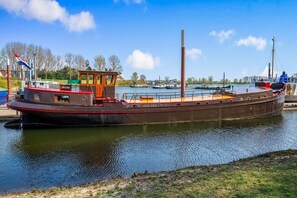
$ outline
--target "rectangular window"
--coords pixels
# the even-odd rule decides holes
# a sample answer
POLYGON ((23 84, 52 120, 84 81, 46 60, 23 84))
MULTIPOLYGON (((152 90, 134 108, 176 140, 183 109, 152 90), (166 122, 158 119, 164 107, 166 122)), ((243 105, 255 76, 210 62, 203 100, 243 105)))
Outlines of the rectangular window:
POLYGON ((40 101, 40 93, 34 93, 34 101, 40 101))
POLYGON ((55 102, 58 103, 70 103, 70 96, 68 95, 56 95, 54 96, 55 98, 55 102))
POLYGON ((71 84, 67 85, 69 84, 66 85, 60 84, 60 90, 64 90, 71 91, 72 87, 72 85, 71 84))
POLYGON ((102 85, 102 75, 97 75, 97 83, 98 85, 102 85))
POLYGON ((111 85, 112 85, 114 80, 113 75, 106 75, 105 78, 106 83, 104 84, 111 85))
POLYGON ((82 74, 81 77, 81 84, 87 84, 87 75, 86 74, 82 74))
POLYGON ((88 75, 88 84, 94 84, 94 75, 88 75))

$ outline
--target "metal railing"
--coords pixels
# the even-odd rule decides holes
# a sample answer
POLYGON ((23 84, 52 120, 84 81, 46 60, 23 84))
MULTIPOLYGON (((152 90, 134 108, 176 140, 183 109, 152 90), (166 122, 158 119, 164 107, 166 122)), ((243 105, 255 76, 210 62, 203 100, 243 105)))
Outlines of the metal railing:
POLYGON ((124 93, 122 96, 122 100, 124 100, 127 102, 168 102, 189 101, 194 101, 198 99, 203 101, 204 100, 210 100, 219 99, 221 96, 222 100, 226 94, 224 90, 204 90, 196 91, 198 90, 194 90, 192 91, 186 91, 183 98, 181 96, 180 92, 166 92, 146 93, 124 93))
MULTIPOLYGON (((22 81, 22 85, 21 87, 22 91, 24 91, 24 87, 40 88, 47 89, 55 89, 59 90, 60 88, 60 83, 51 81, 22 81)), ((70 91, 79 92, 79 85, 76 84, 72 84, 71 89, 72 90, 70 91)))

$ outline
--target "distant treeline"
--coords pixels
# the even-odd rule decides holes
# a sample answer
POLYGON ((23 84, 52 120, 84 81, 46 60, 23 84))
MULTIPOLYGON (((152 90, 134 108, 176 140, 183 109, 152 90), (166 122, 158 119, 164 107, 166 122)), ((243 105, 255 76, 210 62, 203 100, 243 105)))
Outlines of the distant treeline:
MULTIPOLYGON (((90 61, 79 54, 66 53, 64 56, 58 55, 54 55, 51 50, 51 49, 44 47, 31 44, 28 45, 20 42, 9 42, 1 49, 0 60, 0 70, 6 70, 6 57, 10 58, 11 74, 12 78, 19 78, 19 74, 20 68, 13 55, 13 52, 17 54, 30 64, 32 67, 36 67, 37 77, 43 79, 63 80, 72 79, 77 79, 79 70, 116 71, 120 73, 124 70, 117 55, 110 55, 106 61, 104 56, 100 55, 96 55, 94 58, 91 67, 90 61)), ((181 83, 176 79, 171 79, 167 76, 162 80, 148 80, 144 74, 139 75, 135 71, 130 78, 126 80, 119 76, 117 84, 125 86, 140 84, 164 84, 181 83)), ((218 81, 214 81, 212 75, 207 78, 197 78, 191 77, 187 79, 187 84, 210 84, 223 83, 223 80, 218 81)), ((232 81, 228 79, 225 79, 225 84, 236 83, 248 83, 244 80, 240 79, 235 79, 232 81)))
MULTIPOLYGON (((36 65, 37 76, 38 78, 51 79, 75 79, 77 76, 79 70, 93 70, 104 71, 102 70, 116 71, 121 73, 123 69, 118 56, 114 55, 109 56, 107 64, 105 59, 103 55, 98 55, 94 57, 94 67, 91 66, 89 60, 78 54, 67 53, 63 56, 59 55, 54 55, 51 50, 51 49, 44 47, 31 44, 29 45, 23 43, 17 42, 12 42, 6 44, 1 50, 0 69, 5 70, 6 61, 5 57, 9 57, 12 71, 16 71, 20 69, 13 55, 13 52, 17 54, 30 64, 34 68, 36 65)), ((12 75, 18 73, 16 72, 12 72, 12 75)))

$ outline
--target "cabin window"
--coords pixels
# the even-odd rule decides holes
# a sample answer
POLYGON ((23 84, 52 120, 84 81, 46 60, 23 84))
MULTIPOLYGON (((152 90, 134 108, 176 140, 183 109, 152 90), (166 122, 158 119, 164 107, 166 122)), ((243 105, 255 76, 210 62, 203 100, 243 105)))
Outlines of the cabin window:
POLYGON ((60 103, 70 103, 70 96, 68 95, 56 95, 54 96, 55 98, 55 102, 60 103))
POLYGON ((69 84, 65 85, 60 84, 60 90, 62 90, 71 91, 72 87, 72 85, 71 84, 67 85, 69 84))
POLYGON ((81 84, 87 84, 87 75, 86 74, 82 74, 81 77, 81 84))
POLYGON ((40 101, 40 93, 34 93, 34 101, 40 101))
POLYGON ((94 84, 94 75, 89 75, 88 78, 88 84, 94 84))
POLYGON ((98 85, 102 85, 102 75, 97 75, 97 83, 98 85))
POLYGON ((106 75, 105 78, 105 82, 106 80, 105 84, 109 85, 113 85, 114 83, 113 84, 114 78, 114 76, 112 75, 106 75))

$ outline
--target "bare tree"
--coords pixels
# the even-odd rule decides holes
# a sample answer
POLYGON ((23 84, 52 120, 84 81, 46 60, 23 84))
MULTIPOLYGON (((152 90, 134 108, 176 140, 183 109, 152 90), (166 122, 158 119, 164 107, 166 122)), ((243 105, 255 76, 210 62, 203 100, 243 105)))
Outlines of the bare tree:
POLYGON ((66 66, 70 67, 71 69, 73 67, 74 63, 74 55, 70 53, 67 53, 65 56, 65 60, 66 66))
POLYGON ((96 55, 94 59, 95 63, 95 68, 98 68, 98 71, 104 71, 105 69, 106 63, 105 59, 102 55, 98 55, 97 57, 96 55))
POLYGON ((72 74, 73 76, 73 72, 72 68, 74 63, 74 55, 70 53, 67 53, 65 56, 65 60, 66 66, 70 67, 69 68, 68 73, 71 81, 72 74))
POLYGON ((122 72, 122 67, 120 63, 120 58, 119 60, 118 56, 114 55, 111 55, 108 60, 109 62, 109 68, 112 72, 113 71, 120 73, 122 72))
POLYGON ((7 62, 6 61, 6 56, 4 52, 4 49, 2 49, 0 55, 0 69, 2 70, 6 70, 6 66, 7 62))
POLYGON ((10 62, 12 70, 12 76, 16 77, 16 71, 19 70, 19 67, 17 62, 14 57, 13 53, 15 53, 21 56, 22 57, 24 57, 27 45, 19 42, 10 42, 12 43, 7 43, 4 47, 4 52, 5 56, 7 56, 10 60, 10 62))
POLYGON ((43 68, 45 71, 46 78, 47 80, 47 76, 48 72, 54 69, 56 62, 55 57, 52 53, 50 49, 46 48, 44 51, 45 55, 45 63, 43 68))
POLYGON ((78 69, 79 70, 83 70, 85 66, 85 58, 81 55, 75 55, 74 58, 74 67, 78 69))
MULTIPOLYGON (((34 55, 35 54, 34 60, 35 58, 34 62, 36 60, 35 64, 36 68, 37 71, 41 70, 44 66, 45 62, 45 57, 46 57, 44 48, 40 46, 36 46, 34 51, 35 51, 34 55)), ((38 76, 37 73, 36 75, 38 76)))
POLYGON ((64 66, 64 61, 62 57, 58 55, 58 56, 55 57, 55 60, 56 64, 55 62, 56 67, 55 70, 59 70, 63 68, 62 67, 64 66))

